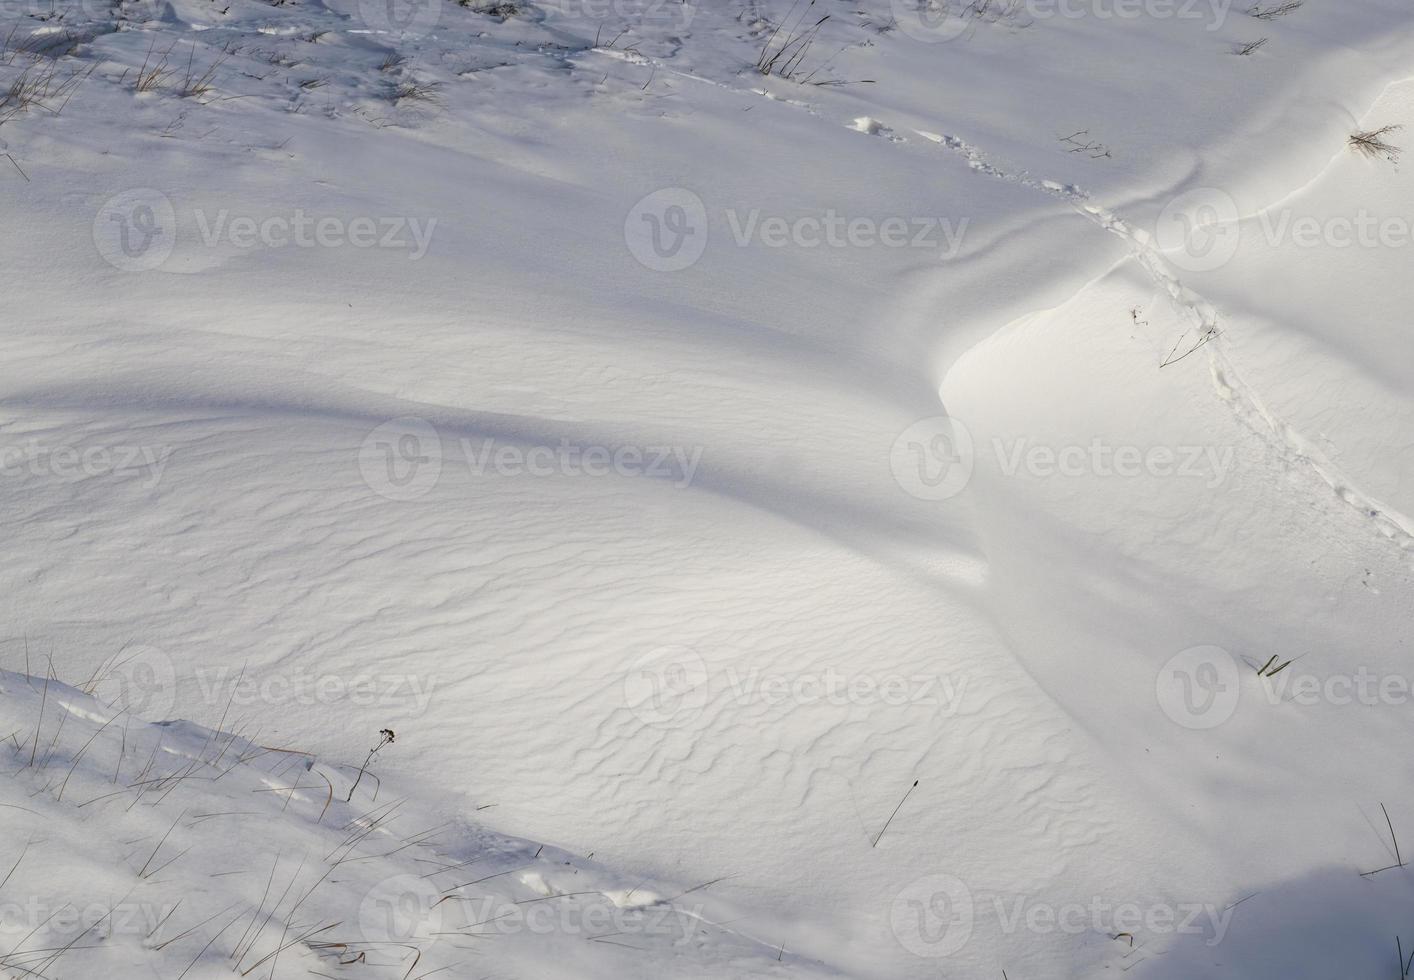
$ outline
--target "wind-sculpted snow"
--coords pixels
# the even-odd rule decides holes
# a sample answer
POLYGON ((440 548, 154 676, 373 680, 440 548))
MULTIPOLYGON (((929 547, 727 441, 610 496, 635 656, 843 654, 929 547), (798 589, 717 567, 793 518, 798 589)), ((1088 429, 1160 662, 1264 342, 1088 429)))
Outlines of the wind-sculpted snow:
POLYGON ((1309 3, 1267 18, 1221 4, 628 3, 202 3, 0 11, 0 80, 40 99, 0 118, 0 205, 7 214, 0 427, 4 695, 12 780, 0 823, 24 857, 4 901, 185 901, 156 933, 76 942, 44 975, 213 976, 263 963, 251 976, 712 976, 1269 976, 1266 948, 1384 976, 1406 905, 1391 846, 1414 806, 1396 750, 1409 736, 1410 482, 1407 258, 1393 222, 1414 213, 1406 166, 1351 151, 1350 134, 1413 123, 1407 78, 1414 26, 1395 0, 1309 3), (466 891, 450 928, 426 926, 378 964, 349 929, 375 877, 455 884, 505 872, 466 891), (406 797, 404 817, 291 910, 338 845, 375 806, 406 797), (554 908, 548 928, 484 932, 498 905, 554 908), (362 807, 340 802, 383 728, 362 807), (1329 888, 1341 903, 1322 932, 1309 905, 1329 888))

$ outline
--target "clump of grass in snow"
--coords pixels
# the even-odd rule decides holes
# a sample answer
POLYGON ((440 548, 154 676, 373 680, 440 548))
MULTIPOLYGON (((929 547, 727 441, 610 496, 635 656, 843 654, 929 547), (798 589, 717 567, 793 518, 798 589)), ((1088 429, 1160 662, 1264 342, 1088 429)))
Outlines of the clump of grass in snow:
POLYGON ((1387 125, 1376 130, 1354 133, 1349 138, 1349 145, 1359 153, 1371 157, 1383 157, 1392 162, 1396 162, 1402 149, 1389 143, 1384 137, 1403 128, 1399 125, 1387 125))
POLYGON ((795 4, 776 28, 768 36, 755 66, 756 70, 765 76, 775 75, 787 80, 793 79, 799 72, 806 55, 813 44, 820 30, 831 15, 827 14, 812 23, 808 19, 811 9, 815 6, 816 0, 812 0, 797 13, 800 1, 795 4))
POLYGON ((1294 658, 1287 660, 1279 665, 1275 664, 1278 658, 1274 653, 1269 659, 1261 668, 1258 668, 1257 673, 1259 677, 1272 677, 1279 673, 1292 663, 1294 658))
POLYGON ((521 11, 521 4, 514 2, 507 2, 503 0, 499 2, 479 3, 474 0, 458 0, 459 4, 477 13, 492 17, 502 21, 518 15, 521 11))
POLYGON ((205 71, 198 74, 198 70, 194 62, 194 58, 196 45, 193 43, 187 66, 181 82, 178 86, 177 91, 183 97, 198 97, 208 94, 212 88, 212 81, 217 71, 225 61, 228 56, 224 55, 217 58, 205 71))
POLYGON ((1285 0, 1270 6, 1264 6, 1260 3, 1256 4, 1247 11, 1250 16, 1262 20, 1272 20, 1291 13, 1304 6, 1304 0, 1285 0))
POLYGON ((156 49, 156 38, 154 37, 142 64, 137 73, 134 85, 134 91, 140 93, 154 91, 166 82, 175 73, 169 64, 169 58, 176 45, 175 41, 168 49, 159 54, 156 49))
POLYGON ((76 89, 94 68, 65 72, 58 62, 37 59, 21 70, 7 83, 0 83, 0 125, 30 110, 39 110, 56 116, 61 113, 76 89))

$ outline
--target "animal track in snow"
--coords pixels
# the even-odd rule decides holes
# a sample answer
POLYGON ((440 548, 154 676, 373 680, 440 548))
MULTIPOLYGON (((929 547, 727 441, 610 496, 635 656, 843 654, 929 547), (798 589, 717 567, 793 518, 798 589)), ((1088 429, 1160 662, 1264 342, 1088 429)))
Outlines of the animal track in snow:
POLYGON ((1196 332, 1198 344, 1208 355, 1214 386, 1219 396, 1229 403, 1240 421, 1274 447, 1292 465, 1307 464, 1341 501, 1376 523, 1379 532, 1407 551, 1414 551, 1414 520, 1360 491, 1353 480, 1307 436, 1268 409, 1257 390, 1241 378, 1219 332, 1220 318, 1213 304, 1182 283, 1144 231, 1133 228, 1113 212, 1091 202, 1089 193, 1074 185, 1034 178, 1024 172, 1008 171, 990 162, 978 149, 956 137, 919 131, 919 135, 964 157, 972 169, 992 177, 1025 186, 1065 200, 1088 220, 1125 241, 1134 259, 1196 332))

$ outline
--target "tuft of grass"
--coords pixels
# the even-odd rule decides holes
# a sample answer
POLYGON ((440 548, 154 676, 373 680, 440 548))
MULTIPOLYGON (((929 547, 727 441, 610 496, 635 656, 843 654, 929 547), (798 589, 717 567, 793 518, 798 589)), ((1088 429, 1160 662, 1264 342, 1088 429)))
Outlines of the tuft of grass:
POLYGON ((1233 53, 1238 56, 1248 56, 1254 53, 1266 44, 1269 39, 1265 36, 1254 41, 1238 43, 1234 48, 1233 53))
POLYGON ((391 99, 396 105, 405 102, 421 103, 433 105, 440 105, 442 101, 434 84, 418 82, 414 80, 408 79, 397 83, 394 87, 391 99))
POLYGON ((501 21, 520 15, 522 8, 519 3, 502 0, 498 2, 482 3, 478 4, 472 0, 457 0, 461 5, 470 9, 476 13, 495 18, 501 21))
POLYGON ((1068 152, 1075 153, 1082 153, 1092 159, 1111 158, 1112 154, 1107 145, 1090 138, 1088 128, 1074 133, 1068 136, 1059 137, 1057 141, 1068 145, 1068 152))
POLYGON ((156 47, 156 39, 154 36, 142 65, 139 69, 134 82, 134 91, 140 93, 155 91, 169 80, 175 72, 169 65, 170 56, 176 45, 176 41, 165 51, 158 54, 156 47))
POLYGON ((183 97, 200 97, 209 93, 213 87, 212 81, 216 73, 229 56, 222 54, 204 70, 199 73, 194 61, 196 45, 193 43, 188 62, 181 81, 177 87, 178 94, 183 97))
POLYGON ((775 75, 789 81, 798 75, 805 58, 824 24, 829 20, 831 15, 827 14, 812 23, 806 19, 817 0, 810 0, 803 10, 799 10, 801 0, 797 1, 784 18, 768 36, 755 65, 756 71, 767 76, 775 75))
POLYGON ((37 59, 18 73, 8 84, 0 84, 0 125, 30 110, 39 110, 58 116, 83 80, 93 71, 93 67, 65 73, 57 62, 37 59))
POLYGON ((1289 659, 1279 665, 1276 665, 1277 655, 1273 654, 1265 664, 1257 670, 1258 677, 1272 677, 1279 673, 1291 664, 1294 660, 1294 658, 1289 659))
POLYGON ((1282 0, 1267 7, 1260 3, 1255 4, 1247 10, 1248 15, 1260 20, 1270 21, 1282 17, 1295 11, 1304 5, 1305 0, 1282 0))
POLYGON ((1376 130, 1354 133, 1349 138, 1348 143, 1356 152, 1369 157, 1383 157, 1391 162, 1396 162, 1403 149, 1389 143, 1385 138, 1390 134, 1403 128, 1399 125, 1387 125, 1376 130))

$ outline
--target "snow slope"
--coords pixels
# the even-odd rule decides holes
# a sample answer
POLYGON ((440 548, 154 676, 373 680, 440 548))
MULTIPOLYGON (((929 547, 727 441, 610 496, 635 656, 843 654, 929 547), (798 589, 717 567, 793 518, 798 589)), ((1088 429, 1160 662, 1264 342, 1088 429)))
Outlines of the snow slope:
MULTIPOLYGON (((646 879, 750 917, 751 930, 622 954, 571 930, 540 959, 523 940, 485 953, 491 976, 608 975, 1095 976, 1387 976, 1408 895, 1394 856, 1381 802, 1397 828, 1414 810, 1397 748, 1408 734, 1411 534, 1408 242, 1414 195, 1401 164, 1351 152, 1350 133, 1409 124, 1414 22, 1398 0, 1315 0, 1267 19, 1221 3, 952 4, 943 18, 908 1, 521 4, 499 15, 447 2, 163 1, 5 8, 5 80, 47 84, 38 106, 0 122, 0 204, 17 233, 5 237, 0 428, 5 667, 34 676, 40 655, 134 722, 186 719, 187 761, 216 728, 324 765, 359 763, 381 727, 399 733, 378 764, 429 818, 456 823, 449 863, 544 842, 593 859, 608 891, 646 879), (793 79, 751 67, 828 13, 793 79), (1340 220, 1391 221, 1374 239, 1341 246, 1340 220)), ((190 824, 185 780, 137 832, 76 811, 22 760, 10 765, 54 827, 100 826, 117 843, 190 824)), ((290 854, 326 840, 309 798, 290 827, 290 854)), ((9 678, 4 708, 29 732, 33 684, 9 678)), ((244 869, 268 869, 272 845, 253 837, 244 869)), ((197 947, 143 966, 174 977, 197 947)), ((219 885, 211 904, 254 903, 219 885)))
POLYGON ((389 795, 376 775, 357 779, 357 769, 321 765, 311 755, 181 723, 146 724, 52 678, 2 675, 7 724, 17 726, 6 747, 7 860, 1 964, 10 975, 174 977, 356 975, 382 977, 491 975, 613 977, 635 969, 645 955, 680 976, 837 974, 793 953, 788 969, 782 952, 753 937, 730 908, 698 890, 659 891, 651 880, 630 881, 589 860, 487 831, 464 816, 442 820, 414 799, 389 795))

